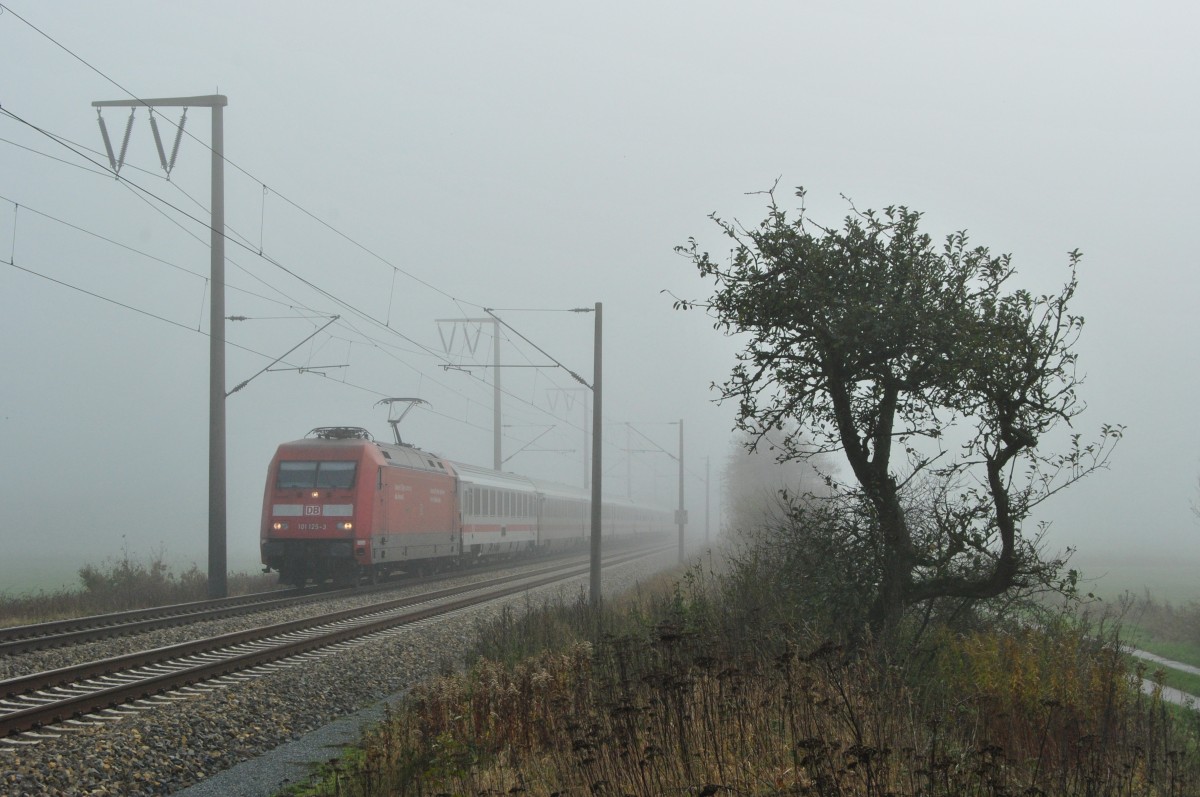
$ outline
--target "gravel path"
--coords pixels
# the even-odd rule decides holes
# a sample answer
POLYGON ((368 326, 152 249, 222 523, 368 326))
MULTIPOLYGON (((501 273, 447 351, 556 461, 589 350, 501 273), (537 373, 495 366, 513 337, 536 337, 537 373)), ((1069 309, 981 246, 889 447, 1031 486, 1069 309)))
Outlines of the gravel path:
MULTIPOLYGON (((1151 662, 1194 675, 1200 674, 1200 669, 1191 665, 1175 661, 1144 651, 1134 648, 1126 648, 1131 655, 1151 662)), ((1196 710, 1200 697, 1169 686, 1161 686, 1162 697, 1169 702, 1196 710)), ((1150 679, 1143 679, 1141 685, 1143 693, 1152 694, 1160 687, 1150 679)))
MULTIPOLYGON (((360 722, 371 718, 370 707, 382 712, 381 699, 399 694, 424 678, 456 667, 480 626, 498 615, 504 603, 522 609, 528 599, 520 594, 505 601, 437 618, 366 641, 334 654, 313 654, 295 662, 268 666, 260 677, 230 676, 219 686, 206 686, 121 710, 122 716, 111 721, 49 731, 35 744, 0 741, 0 793, 11 795, 157 795, 174 793, 246 761, 237 772, 187 791, 189 797, 216 795, 268 796, 305 775, 307 763, 327 761, 347 739, 356 739, 360 722), (306 735, 366 707, 369 712, 312 738, 306 735), (304 737, 299 747, 281 746, 304 737)), ((616 593, 673 564, 676 557, 665 552, 605 573, 605 593, 616 593)), ((585 576, 566 585, 531 591, 535 601, 557 594, 573 597, 587 587, 585 576)), ((128 650, 131 640, 114 643, 128 650)), ((240 618, 218 624, 247 622, 240 618)), ((44 653, 66 655, 65 650, 44 653)))

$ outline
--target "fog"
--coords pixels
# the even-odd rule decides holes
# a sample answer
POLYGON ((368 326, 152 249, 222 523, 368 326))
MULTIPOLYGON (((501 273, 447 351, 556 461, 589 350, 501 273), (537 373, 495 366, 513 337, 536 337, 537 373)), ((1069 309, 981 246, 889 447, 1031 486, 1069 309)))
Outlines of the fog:
MULTIPOLYGON (((729 453, 734 406, 716 404, 708 385, 727 376, 739 343, 719 335, 703 313, 672 310, 673 296, 704 298, 711 289, 672 248, 693 236, 714 253, 726 246, 707 214, 758 223, 771 185, 806 186, 810 216, 835 227, 849 208, 902 204, 925 212, 925 229, 936 237, 965 228, 975 243, 1012 254, 1021 287, 1051 292, 1066 278, 1067 250, 1084 251, 1076 309, 1088 319, 1079 348, 1087 410, 1077 423, 1085 438, 1105 422, 1128 426, 1110 467, 1038 508, 1053 547, 1075 546, 1097 571, 1114 562, 1200 563, 1195 502, 1200 424, 1194 411, 1199 276, 1190 234, 1197 207, 1196 9, 1184 3, 959 4, 615 3, 587 6, 554 3, 38 2, 10 1, 0 14, 0 360, 0 494, 5 512, 0 589, 70 582, 78 565, 127 551, 205 567, 207 542, 209 109, 190 108, 171 179, 164 179, 145 109, 137 112, 119 181, 108 171, 93 101, 224 93, 227 316, 227 378, 231 390, 339 315, 339 320, 227 398, 229 568, 255 570, 263 475, 275 446, 322 425, 362 425, 388 440, 383 396, 423 398, 400 427, 406 440, 455 460, 490 465, 492 448, 491 326, 481 328, 474 353, 438 319, 483 317, 491 307, 503 320, 502 371, 505 469, 576 484, 582 480, 584 424, 576 375, 592 380, 593 315, 563 311, 603 303, 605 478, 610 494, 674 503, 679 419, 683 420, 691 536, 704 533, 706 457, 711 460, 712 532, 719 526, 720 468, 729 453)), ((129 110, 105 107, 102 117, 119 152, 129 110)), ((162 108, 158 120, 168 157, 180 108, 162 108)))

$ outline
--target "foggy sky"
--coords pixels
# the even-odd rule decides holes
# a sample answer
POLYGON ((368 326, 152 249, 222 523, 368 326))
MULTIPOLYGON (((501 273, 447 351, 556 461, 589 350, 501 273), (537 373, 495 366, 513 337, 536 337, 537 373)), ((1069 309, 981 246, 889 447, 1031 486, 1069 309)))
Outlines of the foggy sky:
MULTIPOLYGON (((317 372, 267 372, 228 399, 229 566, 255 569, 263 476, 275 446, 322 425, 362 425, 388 440, 381 396, 418 396, 431 403, 405 419, 404 439, 455 460, 491 464, 491 370, 444 370, 443 363, 485 363, 491 334, 485 329, 478 353, 443 351, 435 318, 480 317, 487 306, 569 369, 591 380, 592 316, 555 311, 604 303, 606 478, 613 493, 675 500, 673 451, 684 419, 692 534, 703 534, 704 457, 712 458, 714 492, 731 437, 733 406, 715 406, 708 385, 727 376, 739 342, 721 337, 703 314, 672 311, 672 297, 705 298, 711 289, 673 249, 693 235, 714 254, 725 247, 708 213, 754 225, 765 215, 764 189, 805 185, 810 217, 836 227, 849 208, 903 204, 921 211, 934 238, 965 228, 974 243, 1012 254, 1019 286, 1050 293, 1067 277, 1067 250, 1084 251, 1076 308, 1087 320, 1079 350, 1087 411, 1077 423, 1085 438, 1103 422, 1128 425, 1111 467, 1043 506, 1053 547, 1078 546, 1084 555, 1200 562, 1197 521, 1189 510, 1199 473, 1195 301, 1200 288, 1190 235, 1198 176, 1196 9, 1182 3, 919 3, 556 3, 6 2, 0 17, 0 106, 31 124, 93 150, 103 149, 92 100, 225 93, 228 314, 252 319, 227 324, 229 389, 267 365, 337 313, 342 320, 288 357, 284 367, 344 366, 317 372)), ((0 258, 41 276, 0 263, 0 492, 5 510, 0 588, 48 557, 77 564, 129 548, 206 564, 207 330, 209 111, 193 107, 170 183, 163 179, 144 109, 137 115, 122 176, 150 193, 139 193, 23 123, 0 119, 0 258)), ((582 478, 582 410, 549 403, 554 390, 580 387, 563 368, 504 369, 505 457, 555 427, 504 467, 573 484, 582 478)), ((506 330, 503 362, 546 366, 546 357, 506 330)), ((104 119, 118 148, 129 111, 105 108, 104 119)), ((168 151, 179 109, 163 109, 161 128, 168 151)))

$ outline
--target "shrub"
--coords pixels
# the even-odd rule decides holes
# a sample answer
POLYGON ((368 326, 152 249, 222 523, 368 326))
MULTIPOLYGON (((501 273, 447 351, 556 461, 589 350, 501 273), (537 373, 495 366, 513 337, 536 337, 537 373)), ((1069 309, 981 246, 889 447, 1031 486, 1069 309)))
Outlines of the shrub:
POLYGON ((981 613, 965 626, 932 622, 919 655, 875 640, 852 646, 819 634, 803 617, 803 606, 779 598, 794 593, 767 578, 786 571, 778 556, 744 547, 730 564, 712 560, 609 602, 598 613, 581 598, 505 612, 498 624, 481 629, 481 648, 468 669, 423 684, 364 740, 364 750, 317 793, 345 795, 508 794, 786 794, 849 797, 999 797, 1003 795, 1183 795, 1200 793, 1196 727, 1181 721, 1157 695, 1137 691, 1142 672, 1127 669, 1116 634, 1065 613, 1039 626, 991 622, 981 613))
MULTIPOLYGON (((63 589, 52 592, 43 591, 23 596, 0 595, 0 625, 19 625, 87 615, 113 612, 201 600, 207 596, 207 575, 193 564, 179 573, 173 571, 161 549, 150 554, 144 561, 134 557, 126 547, 119 558, 107 558, 100 564, 86 564, 79 569, 80 590, 63 589)), ((258 574, 232 574, 228 581, 230 594, 236 595, 268 590, 275 586, 273 578, 258 574)))

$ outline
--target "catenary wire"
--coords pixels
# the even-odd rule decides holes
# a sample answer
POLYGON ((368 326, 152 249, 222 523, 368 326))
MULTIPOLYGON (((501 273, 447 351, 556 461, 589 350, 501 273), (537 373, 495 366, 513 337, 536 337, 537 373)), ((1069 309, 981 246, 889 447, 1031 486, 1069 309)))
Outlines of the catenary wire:
MULTIPOLYGON (((395 265, 381 255, 345 233, 329 224, 276 189, 271 189, 278 197, 299 211, 303 213, 315 221, 383 263, 393 269, 393 274, 400 273, 438 293, 450 299, 457 305, 461 306, 480 307, 480 305, 462 300, 457 297, 395 265)), ((263 257, 269 262, 288 273, 289 275, 305 284, 312 289, 343 306, 346 310, 355 313, 368 320, 383 327, 407 340, 433 357, 438 358, 437 354, 422 344, 402 334, 390 327, 390 320, 382 322, 348 303, 341 300, 291 271, 274 259, 263 256, 260 248, 257 252, 246 242, 234 242, 250 251, 263 257)), ((80 62, 120 89, 133 99, 138 99, 133 93, 85 60, 48 34, 5 5, 0 4, 0 9, 8 10, 15 17, 80 62)), ((226 157, 222 156, 226 162, 250 179, 262 185, 264 190, 267 190, 267 185, 236 163, 226 157)), ((199 220, 174 205, 159 197, 155 196, 154 198, 192 220, 202 224, 199 220)), ((542 408, 514 396, 514 397, 532 406, 540 412, 547 414, 559 420, 564 420, 542 408)), ((211 151, 211 147, 198 139, 194 135, 187 133, 189 137, 211 151)), ((111 172, 93 161, 94 165, 98 166, 103 174, 110 174, 111 172)), ((5 109, 0 108, 17 120, 27 124, 29 123, 10 113, 5 109)), ((130 183, 138 189, 154 197, 152 193, 141 187, 130 183)), ((583 382, 582 378, 567 369, 570 374, 579 381, 583 382)), ((31 125, 30 126, 47 135, 51 135, 31 125)), ((522 336, 526 341, 537 348, 532 342, 522 336)), ((163 117, 168 122, 174 125, 172 121, 163 117)), ((239 233, 238 237, 245 240, 239 233)), ((39 153, 52 158, 52 156, 39 153)), ((197 201, 188 196, 193 201, 197 201)), ((486 379, 481 381, 486 383, 486 379)), ((569 421, 564 421, 570 425, 569 421)))
MULTIPOLYGON (((400 273, 452 300, 458 306, 466 305, 472 307, 480 307, 480 305, 462 300, 434 285, 396 266, 379 254, 350 236, 342 232, 277 190, 270 189, 281 199, 315 221, 393 269, 393 274, 400 273)), ((342 305, 345 309, 384 327, 406 339, 412 344, 417 346, 436 358, 438 355, 420 343, 391 328, 389 322, 381 322, 351 305, 324 291, 288 269, 277 261, 262 254, 261 247, 256 253, 253 247, 248 244, 248 240, 239 234, 238 237, 243 239, 245 243, 237 242, 250 251, 260 255, 269 262, 285 271, 314 290, 342 305)), ((138 99, 135 95, 123 86, 64 45, 20 15, 13 12, 15 17, 61 49, 134 99, 138 99)), ((247 177, 263 186, 264 190, 268 189, 266 183, 260 180, 236 163, 222 155, 224 160, 247 177)), ((32 125, 6 109, 1 109, 14 118, 30 126, 53 139, 58 140, 58 138, 44 130, 32 125)), ((154 197, 178 212, 198 223, 204 223, 160 197, 154 197)), ((211 151, 211 147, 185 131, 181 131, 205 148, 211 151)), ((103 169, 102 165, 92 162, 100 168, 103 174, 110 174, 110 170, 103 169)), ((139 190, 154 196, 143 188, 135 184, 129 183, 139 190)), ((196 204, 200 204, 183 190, 178 189, 196 204)), ((583 381, 579 376, 569 371, 579 381, 583 381)), ((175 124, 172 120, 163 117, 168 123, 175 124)), ((0 8, 12 10, 0 3, 0 8)), ((544 409, 531 405, 542 412, 546 412, 544 409)), ((552 413, 546 413, 556 418, 552 413)), ((63 145, 63 140, 58 142, 63 145)), ((125 179, 122 183, 128 183, 125 179)), ((227 240, 232 240, 227 236, 227 240)), ((150 109, 153 114, 153 108, 150 109)))

